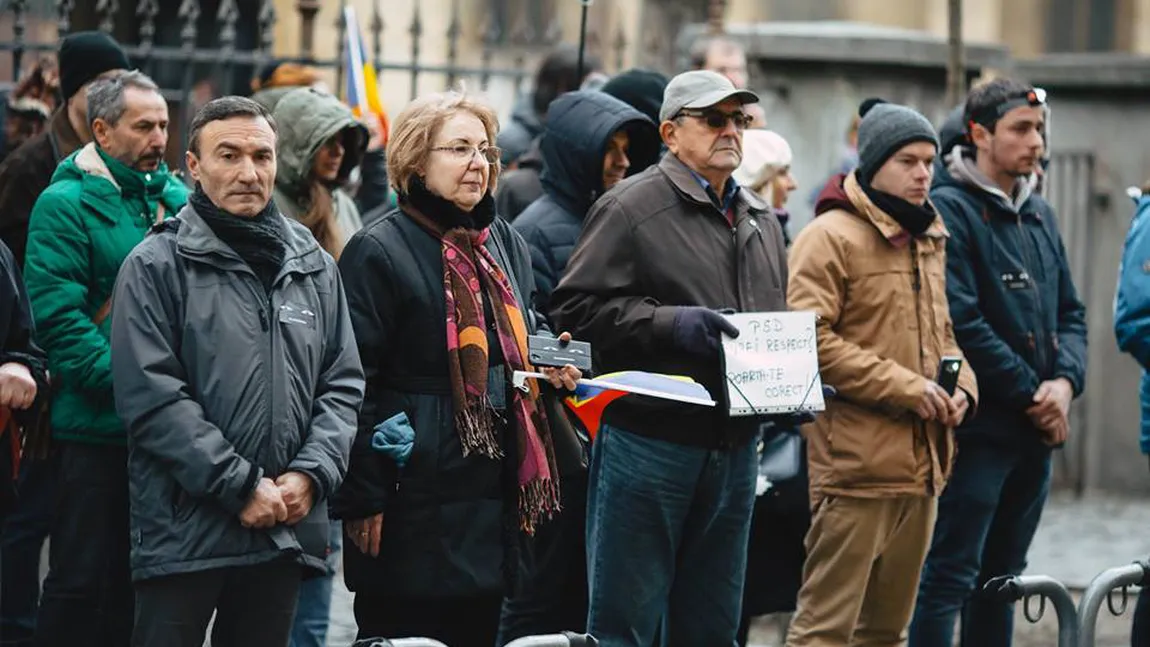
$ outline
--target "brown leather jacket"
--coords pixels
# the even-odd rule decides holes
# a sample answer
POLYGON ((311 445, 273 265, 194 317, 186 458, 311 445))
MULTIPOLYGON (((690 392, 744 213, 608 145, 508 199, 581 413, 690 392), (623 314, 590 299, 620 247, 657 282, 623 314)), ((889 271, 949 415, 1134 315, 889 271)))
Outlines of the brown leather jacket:
MULTIPOLYGON (((945 288, 945 250, 948 233, 938 217, 924 235, 912 239, 894 219, 873 205, 850 173, 831 209, 804 228, 790 249, 788 299, 791 310, 812 310, 820 316, 817 327, 820 370, 823 382, 838 388, 839 396, 828 402, 827 411, 804 430, 808 438, 812 506, 826 495, 877 497, 908 495, 939 495, 949 478, 956 450, 952 431, 935 422, 925 423, 913 412, 925 389, 927 378, 935 379, 941 356, 961 356, 952 328, 945 288)), ((958 384, 971 397, 972 411, 978 392, 974 375, 965 363, 958 384)))
POLYGON ((66 107, 62 107, 55 112, 46 129, 26 142, 7 156, 0 167, 0 238, 11 249, 19 267, 23 269, 29 220, 32 209, 38 197, 49 184, 59 162, 80 148, 83 144, 69 121, 66 107))
MULTIPOLYGON (((668 152, 657 164, 615 186, 593 205, 565 273, 550 301, 552 328, 592 343, 597 373, 637 370, 691 377, 707 388, 716 400, 725 400, 726 386, 718 352, 710 360, 691 357, 673 346, 673 323, 678 306, 701 306, 745 312, 785 311, 786 251, 780 223, 756 195, 742 187, 732 200, 733 226, 684 163, 668 152)), ((757 431, 759 420, 752 418, 728 418, 726 401, 713 409, 637 398, 623 398, 605 411, 604 423, 638 434, 687 445, 724 448, 746 441, 757 431)))

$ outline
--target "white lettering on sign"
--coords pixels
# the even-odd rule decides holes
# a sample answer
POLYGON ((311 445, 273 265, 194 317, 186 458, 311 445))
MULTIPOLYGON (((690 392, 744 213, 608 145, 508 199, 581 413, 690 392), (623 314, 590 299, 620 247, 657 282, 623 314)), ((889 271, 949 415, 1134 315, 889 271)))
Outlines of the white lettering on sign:
POLYGON ((814 312, 743 313, 726 316, 740 331, 739 338, 723 338, 723 357, 731 416, 740 416, 807 411, 824 411, 825 405, 819 374, 814 312))

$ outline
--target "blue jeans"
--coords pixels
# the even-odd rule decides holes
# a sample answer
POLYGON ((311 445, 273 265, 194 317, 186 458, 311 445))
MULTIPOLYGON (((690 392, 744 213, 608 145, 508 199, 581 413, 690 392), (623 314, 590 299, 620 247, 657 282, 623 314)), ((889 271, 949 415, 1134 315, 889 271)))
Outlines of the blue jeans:
POLYGON ((291 632, 290 647, 326 647, 330 618, 334 574, 339 562, 342 543, 342 522, 332 520, 329 529, 329 540, 330 552, 327 557, 328 574, 303 580, 299 590, 296 612, 291 632))
POLYGON ((589 595, 588 631, 605 647, 649 647, 661 630, 663 644, 734 646, 740 621, 747 548, 757 472, 756 438, 728 450, 708 450, 647 438, 605 425, 593 444, 589 477, 587 532, 589 595))
POLYGON ((1134 610, 1131 634, 1131 647, 1150 647, 1150 590, 1143 588, 1139 594, 1135 610, 1134 610))
POLYGON ((35 629, 40 590, 41 551, 51 529, 57 489, 58 469, 55 456, 44 460, 26 460, 22 462, 18 483, 19 497, 12 512, 4 522, 0 537, 0 646, 30 645, 35 629))
POLYGON ((1026 566, 1026 556, 1037 527, 1049 491, 1051 475, 1051 452, 1044 448, 1004 448, 984 441, 968 440, 960 443, 954 474, 942 495, 932 545, 923 570, 909 641, 910 647, 934 647, 951 644, 956 619, 962 615, 962 646, 1005 647, 1012 643, 1014 611, 1011 604, 989 600, 977 593, 986 581, 997 576, 1021 574, 1026 566))

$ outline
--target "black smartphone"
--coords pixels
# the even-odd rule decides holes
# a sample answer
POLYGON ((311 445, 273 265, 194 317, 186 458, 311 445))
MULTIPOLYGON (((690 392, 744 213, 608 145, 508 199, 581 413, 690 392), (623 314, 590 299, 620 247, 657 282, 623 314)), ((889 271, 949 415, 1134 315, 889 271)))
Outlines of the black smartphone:
POLYGON ((561 367, 570 364, 586 374, 591 371, 592 364, 591 347, 590 343, 573 340, 564 342, 556 338, 537 336, 528 336, 528 350, 530 363, 538 367, 561 367))
POLYGON ((957 388, 959 374, 963 364, 963 359, 960 357, 943 357, 940 361, 936 382, 945 390, 948 395, 953 396, 957 388))

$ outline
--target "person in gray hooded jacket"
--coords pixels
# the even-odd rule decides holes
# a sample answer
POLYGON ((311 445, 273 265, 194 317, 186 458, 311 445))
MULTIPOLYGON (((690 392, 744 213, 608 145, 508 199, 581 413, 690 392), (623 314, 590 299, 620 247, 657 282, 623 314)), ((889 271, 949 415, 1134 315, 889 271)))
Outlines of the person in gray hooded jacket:
POLYGON ((323 249, 338 259, 347 240, 362 227, 361 215, 355 201, 343 189, 352 171, 363 160, 369 136, 367 128, 356 120, 349 108, 332 95, 313 88, 299 88, 286 93, 276 104, 273 115, 279 127, 277 135, 277 171, 274 197, 277 207, 287 216, 305 225, 315 237, 323 249))
POLYGON ((364 381, 339 272, 306 228, 283 216, 270 199, 277 166, 275 123, 265 109, 248 99, 227 96, 207 104, 192 121, 187 164, 197 189, 177 218, 160 225, 126 259, 116 283, 111 345, 117 410, 128 431, 131 517, 131 564, 138 605, 132 645, 201 646, 214 609, 213 645, 286 645, 302 576, 324 572, 328 540, 327 498, 340 486, 346 471, 364 381))

